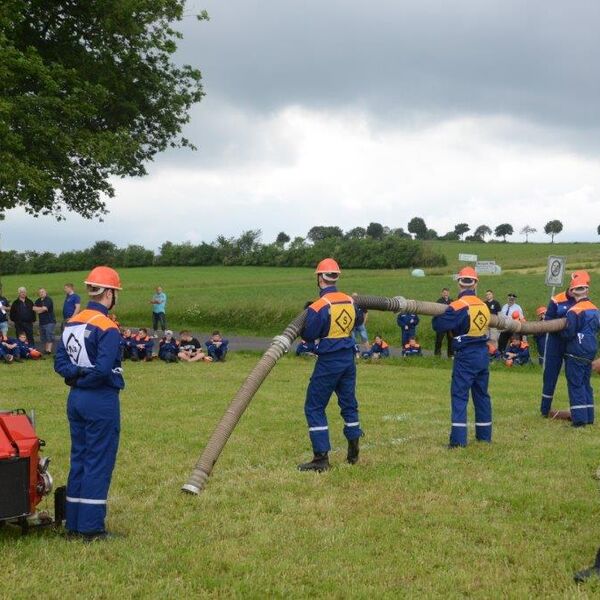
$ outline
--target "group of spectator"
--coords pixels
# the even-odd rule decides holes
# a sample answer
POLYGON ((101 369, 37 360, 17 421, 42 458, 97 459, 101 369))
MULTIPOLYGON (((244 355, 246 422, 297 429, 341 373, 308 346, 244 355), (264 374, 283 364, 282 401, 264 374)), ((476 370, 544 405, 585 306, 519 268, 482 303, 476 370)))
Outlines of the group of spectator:
MULTIPOLYGON (((26 287, 19 287, 17 298, 11 302, 4 296, 0 286, 0 360, 7 362, 19 361, 28 358, 39 358, 43 355, 35 346, 34 330, 33 325, 37 321, 39 325, 39 332, 42 351, 47 355, 52 354, 57 322, 53 300, 49 296, 45 288, 38 289, 38 298, 34 301, 29 297, 26 287), (8 336, 10 322, 14 323, 15 337, 8 336)), ((66 320, 79 312, 81 305, 80 297, 75 293, 73 284, 69 283, 64 285, 65 299, 63 306, 61 328, 66 320)))
MULTIPOLYGON (((65 295, 63 303, 60 327, 56 316, 54 302, 43 287, 38 290, 38 296, 35 301, 30 298, 25 287, 18 287, 18 297, 11 302, 3 294, 0 286, 0 360, 8 363, 17 362, 27 359, 38 359, 52 354, 56 335, 64 329, 65 322, 78 314, 81 310, 81 300, 72 283, 66 283, 64 287, 65 295), (39 326, 40 350, 36 349, 36 341, 34 335, 34 325, 37 321, 39 326), (16 337, 9 337, 9 326, 12 321, 16 337)), ((129 359, 133 361, 149 361, 156 357, 167 362, 221 362, 225 360, 228 350, 228 340, 224 339, 218 330, 214 330, 203 346, 188 330, 181 331, 177 339, 171 330, 166 329, 166 313, 167 295, 159 285, 149 302, 152 306, 152 335, 147 328, 130 329, 120 327, 122 359, 129 359), (158 339, 158 345, 155 349, 155 343, 158 339)), ((118 324, 115 313, 108 315, 118 324)))
POLYGON ((228 351, 228 340, 223 338, 218 330, 213 331, 210 337, 205 343, 206 351, 203 350, 202 345, 196 337, 188 330, 181 331, 177 340, 172 330, 165 330, 163 335, 158 342, 158 352, 154 354, 154 346, 157 336, 151 336, 146 328, 141 328, 134 332, 129 327, 121 330, 121 360, 129 359, 134 362, 141 361, 150 361, 156 357, 166 362, 197 362, 201 361, 208 362, 224 362, 228 351))

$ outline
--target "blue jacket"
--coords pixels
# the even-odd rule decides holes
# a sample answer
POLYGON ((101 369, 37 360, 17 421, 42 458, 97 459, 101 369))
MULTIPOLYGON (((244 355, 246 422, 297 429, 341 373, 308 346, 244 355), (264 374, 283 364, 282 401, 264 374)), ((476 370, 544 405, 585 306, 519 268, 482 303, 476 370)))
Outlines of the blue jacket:
POLYGON ((320 298, 308 307, 306 321, 301 336, 305 341, 316 343, 315 350, 318 355, 334 352, 345 349, 353 349, 355 344, 351 334, 355 324, 355 310, 352 297, 337 291, 336 286, 329 286, 320 290, 320 298))
POLYGON ((574 298, 570 296, 565 292, 558 293, 550 299, 544 318, 544 320, 551 320, 565 317, 567 312, 576 302, 574 298))
POLYGON ((162 338, 159 343, 159 356, 163 356, 164 354, 169 353, 178 354, 179 350, 179 345, 177 341, 173 338, 169 341, 166 340, 166 338, 162 338))
POLYGON ((561 333, 562 337, 566 339, 566 352, 573 355, 583 357, 590 360, 594 358, 597 351, 597 335, 600 328, 600 314, 595 305, 586 298, 580 300, 569 309, 566 314, 567 324, 566 328, 561 333))
POLYGON ((465 290, 459 294, 458 299, 452 302, 443 314, 436 316, 432 319, 432 327, 437 332, 451 331, 453 336, 453 348, 458 351, 470 346, 486 346, 489 328, 490 313, 486 304, 476 296, 474 290, 465 290))
POLYGON ((419 319, 418 315, 414 314, 399 314, 397 317, 397 323, 400 328, 407 330, 414 328, 419 324, 419 319))
POLYGON ((118 390, 124 388, 120 357, 120 337, 118 327, 108 316, 108 310, 101 304, 92 301, 88 303, 87 309, 79 313, 67 322, 56 351, 54 366, 55 371, 64 378, 66 383, 75 388, 113 388, 118 390))
POLYGON ((205 344, 208 352, 226 352, 228 349, 228 339, 221 339, 221 346, 216 346, 212 341, 212 339, 210 339, 205 342, 205 344))

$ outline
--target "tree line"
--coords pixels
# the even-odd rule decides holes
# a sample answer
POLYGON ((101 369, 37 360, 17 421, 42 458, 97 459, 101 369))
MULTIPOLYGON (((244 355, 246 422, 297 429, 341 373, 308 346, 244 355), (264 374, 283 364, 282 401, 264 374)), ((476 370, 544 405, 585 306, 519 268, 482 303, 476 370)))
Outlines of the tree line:
POLYGON ((97 265, 106 265, 117 267, 180 266, 255 266, 314 267, 324 256, 333 256, 346 268, 384 269, 442 266, 447 264, 445 256, 410 238, 391 235, 378 239, 371 237, 360 238, 344 236, 338 237, 311 230, 312 234, 306 238, 296 237, 293 241, 286 235, 279 234, 275 242, 268 244, 261 243, 261 230, 244 231, 238 238, 220 236, 212 243, 203 242, 199 244, 164 242, 157 254, 139 245, 130 245, 122 249, 109 241, 98 241, 88 249, 58 253, 28 251, 19 253, 15 250, 0 252, 0 273, 4 275, 26 273, 44 273, 68 271, 86 271, 97 265))

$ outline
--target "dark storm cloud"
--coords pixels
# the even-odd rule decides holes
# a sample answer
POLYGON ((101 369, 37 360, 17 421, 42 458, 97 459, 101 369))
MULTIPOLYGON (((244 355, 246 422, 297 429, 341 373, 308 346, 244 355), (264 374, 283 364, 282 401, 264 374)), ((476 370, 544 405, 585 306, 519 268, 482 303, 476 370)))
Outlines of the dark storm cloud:
POLYGON ((291 104, 330 109, 340 105, 360 107, 388 123, 405 119, 411 112, 435 119, 467 114, 502 114, 537 122, 542 125, 573 130, 583 144, 588 134, 596 136, 600 120, 600 37, 598 33, 600 2, 503 1, 409 2, 376 0, 370 3, 341 0, 296 2, 279 0, 191 1, 188 12, 207 7, 212 21, 202 24, 189 17, 182 26, 186 37, 178 54, 182 60, 202 67, 206 92, 225 98, 229 103, 265 114, 291 104))

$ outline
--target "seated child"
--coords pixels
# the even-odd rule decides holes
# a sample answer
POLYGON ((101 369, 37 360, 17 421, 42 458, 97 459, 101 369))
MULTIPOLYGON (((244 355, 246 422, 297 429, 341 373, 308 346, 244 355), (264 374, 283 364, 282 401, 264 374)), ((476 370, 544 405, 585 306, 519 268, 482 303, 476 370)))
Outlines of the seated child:
POLYGON ((302 339, 301 339, 296 349, 296 356, 315 356, 315 346, 314 342, 308 342, 302 339))
POLYGON ((397 323, 401 330, 402 340, 402 346, 409 344, 411 339, 416 339, 416 328, 419 323, 419 316, 415 314, 398 314, 397 319, 397 323))
POLYGON ((207 348, 208 355, 216 362, 224 362, 228 351, 228 340, 223 339, 219 331, 215 330, 205 344, 207 348))
POLYGON ((504 353, 503 358, 506 366, 519 365, 527 364, 530 360, 529 346, 525 335, 521 340, 518 335, 513 335, 504 353))
POLYGON ((7 363, 11 363, 14 361, 20 362, 21 360, 19 354, 18 345, 16 340, 7 336, 0 332, 0 359, 7 363))
POLYGON ((132 336, 131 351, 131 361, 137 361, 139 360, 152 361, 152 352, 154 343, 154 339, 148 335, 146 328, 140 328, 136 335, 132 336))
POLYGON ((164 337, 160 340, 159 345, 158 355, 160 359, 166 362, 178 362, 179 343, 173 336, 173 332, 170 330, 166 330, 164 337))
POLYGON ((180 337, 179 341, 180 347, 178 355, 179 359, 185 362, 195 362, 199 361, 212 362, 212 358, 204 354, 201 348, 201 344, 197 339, 193 337, 189 331, 184 330, 180 332, 180 337))
POLYGON ((419 345, 415 338, 411 338, 407 343, 403 345, 402 352, 402 356, 422 356, 422 352, 420 344, 419 345))
POLYGON ((134 344, 134 339, 132 334, 131 329, 127 328, 121 331, 120 345, 121 351, 121 360, 130 359, 131 357, 131 349, 134 344))
POLYGON ((23 359, 28 359, 39 360, 42 356, 41 352, 29 345, 26 333, 20 333, 17 340, 17 348, 18 358, 23 359))
POLYGON ((369 350, 362 353, 362 357, 366 359, 370 358, 377 359, 384 357, 389 357, 390 353, 388 343, 384 341, 380 334, 375 336, 374 342, 369 350))

